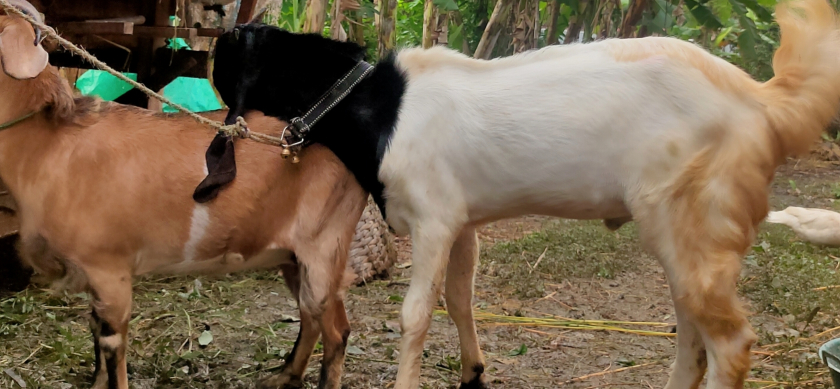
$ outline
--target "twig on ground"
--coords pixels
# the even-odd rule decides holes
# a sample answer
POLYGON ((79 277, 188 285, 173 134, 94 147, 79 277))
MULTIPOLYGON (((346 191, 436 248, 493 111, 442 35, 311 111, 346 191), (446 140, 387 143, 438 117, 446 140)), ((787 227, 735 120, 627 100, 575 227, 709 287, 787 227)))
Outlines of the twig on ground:
POLYGON ((546 247, 542 254, 539 256, 537 260, 533 266, 529 271, 529 275, 534 271, 544 257, 547 251, 548 247, 546 247))
MULTIPOLYGON (((365 362, 373 362, 391 364, 396 366, 399 362, 397 361, 392 361, 377 359, 363 358, 350 355, 346 355, 346 358, 353 359, 365 362)), ((422 364, 423 367, 436 369, 437 370, 448 372, 454 374, 460 374, 459 372, 439 366, 435 365, 427 364, 422 364)))
POLYGON ((588 379, 625 371, 653 365, 658 362, 650 362, 644 364, 626 367, 613 370, 606 370, 601 372, 589 374, 571 379, 560 383, 562 385, 570 384, 572 383, 582 381, 588 379))
POLYGON ((751 379, 746 379, 745 382, 761 384, 770 384, 774 386, 783 385, 788 385, 792 384, 790 382, 778 381, 765 380, 751 379))

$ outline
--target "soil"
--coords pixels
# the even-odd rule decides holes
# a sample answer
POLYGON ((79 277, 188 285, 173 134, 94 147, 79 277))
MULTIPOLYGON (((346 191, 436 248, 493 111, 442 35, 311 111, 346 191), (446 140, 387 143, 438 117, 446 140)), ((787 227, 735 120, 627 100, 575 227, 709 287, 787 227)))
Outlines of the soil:
MULTIPOLYGON (((667 326, 639 328, 668 333, 672 331, 676 319, 662 268, 638 247, 632 226, 622 227, 615 236, 596 222, 583 223, 536 216, 528 216, 491 223, 479 231, 483 258, 476 278, 475 305, 478 310, 504 316, 543 317, 547 314, 576 319, 662 322, 667 326), (571 257, 548 258, 529 272, 543 246, 528 247, 521 255, 527 269, 513 256, 512 262, 498 262, 497 258, 507 258, 513 242, 526 241, 547 230, 579 231, 588 227, 584 234, 572 235, 571 257), (549 273, 553 263, 572 261, 575 253, 584 260, 601 256, 624 261, 606 276, 549 273), (526 272, 519 274, 500 271, 517 266, 526 272), (604 244, 619 237, 628 245, 604 244), (525 293, 532 283, 541 289, 533 293, 525 293), (508 250, 499 255, 498 246, 508 250)), ((267 272, 201 280, 201 287, 190 277, 145 278, 137 281, 129 358, 132 384, 137 388, 253 388, 256 380, 282 364, 281 356, 290 350, 299 325, 279 321, 299 315, 293 299, 277 274, 267 272), (209 347, 199 349, 196 339, 207 328, 215 335, 209 347)), ((586 331, 539 327, 515 327, 479 320, 479 335, 486 357, 490 388, 661 388, 666 383, 675 351, 674 338, 605 331, 586 331)), ((52 305, 38 309, 25 322, 38 329, 24 330, 18 338, 0 336, 0 370, 11 365, 33 388, 88 387, 92 358, 84 315, 88 308, 83 300, 71 296, 58 301, 35 295, 52 305), (73 349, 72 353, 58 355, 52 349, 73 349)), ((411 276, 410 239, 397 239, 399 260, 389 279, 349 289, 346 305, 352 328, 343 383, 345 388, 391 388, 397 371, 399 336, 399 310, 411 276)), ((828 387, 826 369, 812 358, 818 343, 797 346, 790 338, 774 339, 766 334, 811 326, 809 334, 840 325, 837 313, 826 305, 811 323, 788 325, 785 313, 773 313, 746 300, 754 314, 749 318, 763 339, 754 349, 750 387, 828 387), (790 342, 789 354, 808 363, 773 359, 777 344, 790 342), (781 379, 805 381, 799 384, 772 385, 781 379)), ((792 204, 838 210, 840 170, 834 162, 794 161, 780 168, 771 193, 773 210, 792 204)), ((423 358, 422 381, 424 388, 457 388, 459 378, 458 334, 448 316, 435 314, 423 358)), ((320 351, 316 349, 306 380, 308 387, 317 387, 320 351)), ((0 373, 0 387, 13 382, 0 373)), ((0 329, 4 323, 0 303, 0 329)))

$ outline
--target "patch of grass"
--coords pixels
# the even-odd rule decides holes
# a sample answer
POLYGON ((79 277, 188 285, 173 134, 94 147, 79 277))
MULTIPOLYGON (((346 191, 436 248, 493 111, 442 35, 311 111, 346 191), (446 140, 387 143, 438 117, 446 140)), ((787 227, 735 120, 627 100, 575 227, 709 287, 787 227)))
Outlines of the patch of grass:
MULTIPOLYGON (((299 327, 297 323, 280 323, 281 310, 291 313, 297 310, 279 275, 273 272, 260 272, 200 281, 190 277, 145 278, 135 282, 133 315, 130 326, 128 359, 130 380, 139 388, 251 388, 258 374, 281 363, 280 359, 291 349, 299 327), (203 348, 197 338, 206 331, 213 335, 213 341, 203 348)), ((91 386, 94 360, 92 338, 86 317, 90 309, 85 295, 54 297, 41 290, 29 289, 0 301, 0 370, 11 368, 24 379, 28 388, 53 388, 86 387, 91 386)), ((0 373, 0 388, 11 388, 17 385, 6 375, 0 373)))
POLYGON ((752 300, 754 310, 763 311, 781 316, 787 315, 802 316, 819 306, 822 312, 840 312, 840 288, 831 288, 823 290, 813 290, 825 286, 840 285, 840 275, 837 270, 840 260, 840 249, 820 247, 797 239, 787 226, 764 224, 751 253, 746 256, 744 264, 747 277, 742 283, 741 291, 752 300))
POLYGON ((574 277, 598 277, 610 279, 630 265, 632 259, 641 256, 641 250, 637 242, 635 226, 631 223, 621 228, 617 233, 608 231, 601 221, 552 220, 546 223, 542 231, 530 234, 520 239, 508 242, 502 242, 483 250, 481 254, 482 262, 480 269, 481 273, 498 279, 501 287, 514 289, 519 296, 525 298, 542 297, 544 293, 544 282, 558 282, 574 277), (536 264, 543 252, 543 258, 536 264))

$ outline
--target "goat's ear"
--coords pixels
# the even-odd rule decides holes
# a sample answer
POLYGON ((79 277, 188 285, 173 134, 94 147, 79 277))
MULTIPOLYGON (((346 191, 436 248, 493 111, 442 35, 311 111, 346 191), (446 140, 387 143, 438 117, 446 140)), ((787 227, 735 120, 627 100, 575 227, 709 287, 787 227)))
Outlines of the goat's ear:
POLYGON ((21 19, 13 22, 6 27, 0 34, 0 62, 2 62, 3 71, 11 77, 20 80, 35 78, 45 69, 48 64, 48 54, 36 39, 36 35, 29 23, 21 19))

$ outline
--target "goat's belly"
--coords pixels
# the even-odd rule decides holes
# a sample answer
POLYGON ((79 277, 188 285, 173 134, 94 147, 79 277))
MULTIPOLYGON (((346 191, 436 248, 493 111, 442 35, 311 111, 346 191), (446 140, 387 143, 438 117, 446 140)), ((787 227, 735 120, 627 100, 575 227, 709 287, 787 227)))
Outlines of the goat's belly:
POLYGON ((537 198, 518 199, 495 204, 488 202, 472 208, 470 212, 470 220, 477 224, 484 223, 500 219, 525 215, 541 215, 580 220, 607 219, 622 219, 631 217, 631 214, 624 201, 619 198, 602 199, 582 198, 551 198, 551 193, 546 193, 537 198))
POLYGON ((160 261, 139 258, 136 275, 147 274, 223 274, 254 270, 270 269, 281 265, 294 263, 291 251, 279 249, 270 249, 248 258, 238 253, 226 253, 213 258, 201 260, 182 260, 176 263, 170 262, 161 266, 160 261))

